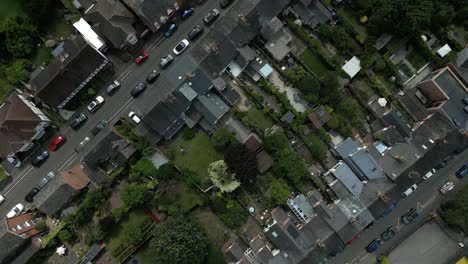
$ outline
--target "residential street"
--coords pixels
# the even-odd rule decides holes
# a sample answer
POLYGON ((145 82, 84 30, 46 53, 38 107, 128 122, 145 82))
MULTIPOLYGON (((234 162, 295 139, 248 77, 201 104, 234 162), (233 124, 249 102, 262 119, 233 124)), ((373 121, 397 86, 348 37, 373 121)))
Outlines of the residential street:
MULTIPOLYGON (((0 205, 0 215, 4 216, 15 204, 22 203, 29 207, 24 199, 25 195, 50 171, 59 172, 81 158, 73 149, 88 135, 91 139, 90 146, 97 143, 89 132, 99 121, 106 120, 111 124, 122 116, 126 116, 130 110, 134 110, 138 113, 146 112, 154 103, 155 99, 167 95, 168 91, 173 90, 167 85, 163 84, 165 73, 169 70, 191 50, 196 42, 191 44, 186 52, 179 56, 174 56, 176 61, 167 69, 161 73, 161 77, 155 82, 147 87, 141 96, 135 99, 130 95, 130 91, 141 81, 145 81, 148 74, 155 68, 159 68, 160 58, 172 53, 172 50, 180 40, 187 38, 187 34, 196 24, 202 24, 203 17, 213 8, 219 8, 218 1, 208 1, 201 6, 196 6, 196 10, 190 18, 182 22, 177 15, 178 30, 168 39, 164 39, 161 32, 148 35, 144 48, 150 52, 149 59, 139 66, 132 61, 124 63, 112 60, 115 65, 115 73, 113 79, 109 80, 109 83, 115 79, 121 80, 122 86, 113 96, 106 95, 102 86, 98 94, 106 98, 103 106, 94 113, 89 113, 86 108, 88 102, 84 102, 82 112, 88 116, 88 120, 79 130, 73 131, 66 123, 57 134, 65 134, 67 141, 57 152, 50 152, 50 158, 39 168, 32 167, 29 162, 12 174, 13 182, 0 192, 6 199, 4 203, 0 205)), ((205 35, 214 25, 210 27, 205 27, 205 35)), ((222 10, 221 17, 225 14, 226 10, 222 10)))
POLYGON ((455 173, 468 159, 468 149, 462 153, 457 155, 452 163, 439 171, 427 181, 420 181, 417 190, 407 198, 399 201, 396 208, 387 216, 379 220, 372 226, 361 233, 361 237, 348 246, 341 254, 331 260, 331 263, 341 264, 344 263, 377 263, 376 258, 379 254, 383 254, 406 237, 410 233, 429 217, 429 214, 435 211, 448 196, 441 195, 439 191, 439 187, 449 180, 455 182, 455 189, 451 192, 455 192, 461 188, 468 182, 467 178, 460 180, 455 177, 455 173), (391 240, 383 243, 375 253, 371 254, 366 252, 366 248, 369 243, 380 236, 390 225, 393 225, 397 231, 396 236, 391 240), (411 208, 417 209, 420 214, 413 223, 407 226, 400 222, 400 217, 411 208))

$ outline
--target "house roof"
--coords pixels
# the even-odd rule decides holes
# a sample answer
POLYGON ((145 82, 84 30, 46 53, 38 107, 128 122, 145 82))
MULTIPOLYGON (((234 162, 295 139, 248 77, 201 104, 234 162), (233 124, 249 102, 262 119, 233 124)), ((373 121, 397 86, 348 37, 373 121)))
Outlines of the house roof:
POLYGON ((449 53, 452 51, 452 50, 448 44, 445 44, 445 45, 441 47, 441 48, 437 50, 437 54, 441 57, 443 58, 444 57, 449 53))
POLYGON ((264 150, 263 150, 256 154, 257 164, 257 168, 260 173, 264 173, 265 172, 273 166, 274 161, 272 157, 264 150))
POLYGON ((256 153, 262 146, 261 140, 256 134, 252 133, 251 133, 247 139, 243 142, 244 146, 252 152, 256 153))
POLYGON ((221 92, 221 95, 225 102, 231 106, 235 105, 239 100, 240 99, 240 95, 232 86, 228 84, 226 88, 221 92))
POLYGON ((25 141, 29 140, 37 133, 36 129, 37 125, 44 121, 48 121, 48 119, 41 118, 38 114, 42 114, 43 113, 33 112, 31 107, 27 105, 24 97, 14 92, 9 96, 6 99, 0 106, 0 157, 4 158, 11 153, 15 153, 24 145, 25 141))
POLYGON ((344 159, 345 158, 350 155, 356 152, 359 148, 360 146, 351 138, 349 137, 335 147, 336 152, 340 155, 340 157, 344 159))
POLYGON ((5 220, 7 224, 7 226, 10 232, 25 239, 29 238, 41 232, 36 229, 35 228, 35 223, 31 220, 33 220, 33 217, 31 213, 22 213, 22 214, 15 216, 11 218, 6 218, 5 220))
POLYGON ((346 64, 342 67, 342 71, 343 70, 352 78, 361 70, 360 61, 356 56, 355 56, 345 63, 346 64))
POLYGON ((85 171, 84 166, 83 164, 79 163, 61 172, 60 173, 63 178, 64 183, 68 184, 69 185, 74 189, 76 190, 80 190, 87 186, 89 182, 89 179, 85 171))
POLYGON ((327 7, 323 5, 321 1, 310 1, 304 2, 303 0, 292 5, 291 6, 294 11, 301 19, 305 24, 313 28, 319 25, 324 24, 331 20, 332 16, 331 11, 327 7))
POLYGON ((104 56, 89 45, 79 37, 75 38, 64 42, 63 49, 58 56, 54 57, 44 69, 35 77, 31 79, 29 83, 36 96, 46 103, 53 107, 57 107, 67 100, 68 97, 100 67, 108 61, 104 56))
POLYGON ((381 167, 369 153, 366 149, 361 149, 346 158, 345 157, 345 161, 356 174, 356 175, 362 179, 375 180, 375 179, 384 178, 385 176, 383 169, 381 167))
POLYGON ((159 28, 160 26, 168 21, 170 15, 176 11, 176 8, 179 8, 178 1, 174 0, 161 0, 157 1, 147 0, 124 0, 124 3, 132 9, 136 13, 137 13, 146 25, 152 28, 159 28))
POLYGON ((94 3, 91 8, 87 9, 85 13, 87 21, 91 23, 98 33, 99 35, 103 36, 111 42, 114 47, 119 48, 125 43, 128 37, 135 34, 136 30, 132 25, 136 23, 136 19, 130 11, 120 2, 116 0, 101 0, 94 3))
POLYGON ((308 114, 308 118, 316 129, 320 129, 331 117, 330 113, 322 106, 320 106, 312 111, 312 112, 308 114))
MULTIPOLYGON (((359 179, 353 172, 348 165, 341 161, 335 165, 328 173, 332 174, 337 179, 344 185, 349 192, 350 193, 356 197, 359 197, 362 191, 363 191, 364 186, 363 184, 359 179)), ((333 182, 329 184, 332 189, 334 189, 334 187, 337 181, 333 181, 333 182)))
POLYGON ((404 137, 409 137, 411 136, 412 128, 408 121, 401 111, 400 111, 395 108, 392 108, 394 109, 384 114, 381 118, 383 123, 388 126, 392 126, 396 128, 404 137))
POLYGON ((26 240, 10 232, 9 231, 6 220, 1 218, 0 223, 0 263, 8 263, 11 259, 25 243, 27 241, 26 240))
POLYGON ((399 102, 405 109, 412 119, 416 121, 420 121, 426 118, 429 114, 424 104, 419 100, 417 96, 419 95, 423 96, 419 90, 420 89, 414 88, 409 90, 407 94, 403 96, 401 96, 397 99, 399 102))
POLYGON ((183 120, 169 109, 164 102, 160 102, 149 112, 143 117, 143 122, 157 132, 167 140, 177 133, 183 126, 185 124, 183 120))
POLYGON ((215 94, 211 92, 209 92, 204 95, 197 97, 193 104, 194 108, 203 115, 204 119, 210 124, 213 125, 217 123, 221 117, 229 111, 229 107, 215 94))
POLYGON ((466 86, 468 86, 468 46, 463 49, 458 53, 456 59, 449 65, 460 77, 463 81, 466 86))
POLYGON ((295 115, 290 111, 286 112, 281 118, 280 121, 285 123, 287 124, 291 124, 293 121, 295 117, 295 115))

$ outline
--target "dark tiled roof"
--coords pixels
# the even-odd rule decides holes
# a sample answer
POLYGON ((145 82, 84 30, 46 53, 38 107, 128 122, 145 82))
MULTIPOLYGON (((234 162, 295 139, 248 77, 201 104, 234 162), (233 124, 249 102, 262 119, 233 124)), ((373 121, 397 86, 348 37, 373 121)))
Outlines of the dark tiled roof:
POLYGON ((206 121, 212 125, 216 124, 222 116, 223 116, 229 111, 229 107, 215 94, 210 92, 206 94, 197 97, 193 104, 194 108, 202 114, 206 121))
POLYGON ((313 1, 312 4, 308 5, 299 2, 292 5, 293 10, 299 15, 301 19, 304 23, 312 28, 322 24, 326 23, 331 20, 332 14, 331 16, 331 11, 326 8, 320 1, 313 1))
POLYGON ((221 93, 221 95, 225 102, 232 106, 238 102, 240 98, 240 96, 239 94, 232 86, 228 85, 227 86, 221 93))
POLYGON ((56 215, 59 210, 63 208, 66 204, 70 202, 73 197, 79 192, 74 189, 69 185, 65 183, 61 175, 58 175, 53 179, 35 196, 34 200, 34 204, 41 212, 45 213, 50 216, 56 215))
POLYGON ((161 135, 167 140, 171 138, 174 135, 182 128, 184 124, 183 120, 178 116, 171 112, 171 110, 163 103, 165 102, 160 102, 149 112, 143 117, 143 122, 161 135))
POLYGON ((9 232, 8 229, 5 219, 1 219, 0 222, 0 263, 8 263, 11 259, 18 251, 24 244, 26 241, 20 237, 16 235, 9 232))

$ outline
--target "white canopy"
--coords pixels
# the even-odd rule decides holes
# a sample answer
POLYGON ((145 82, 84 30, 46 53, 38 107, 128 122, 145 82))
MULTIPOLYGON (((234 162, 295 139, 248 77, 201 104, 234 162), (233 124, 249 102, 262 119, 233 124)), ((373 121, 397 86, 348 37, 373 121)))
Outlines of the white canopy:
POLYGON ((385 107, 387 103, 387 100, 384 98, 380 98, 378 99, 378 103, 381 107, 385 107))
POLYGON ((342 68, 348 75, 352 78, 361 70, 360 61, 355 55, 352 59, 347 62, 346 63, 342 68))
POLYGON ((445 45, 438 50, 437 49, 437 54, 441 57, 443 58, 444 57, 450 52, 452 51, 449 45, 447 44, 445 44, 445 45))
POLYGON ((61 247, 57 248, 56 253, 61 256, 65 254, 66 250, 66 249, 63 244, 61 247))

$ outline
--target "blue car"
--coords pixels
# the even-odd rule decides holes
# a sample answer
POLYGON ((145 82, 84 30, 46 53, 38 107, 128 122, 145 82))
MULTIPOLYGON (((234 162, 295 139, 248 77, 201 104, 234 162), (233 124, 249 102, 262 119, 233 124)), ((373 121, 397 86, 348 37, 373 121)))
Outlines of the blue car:
POLYGON ((178 28, 176 24, 174 23, 172 23, 169 27, 167 31, 164 33, 164 37, 167 38, 169 38, 177 29, 178 28))
POLYGON ((459 178, 462 178, 468 175, 468 163, 466 163, 456 172, 456 176, 459 178))
POLYGON ((367 246, 366 251, 370 253, 372 253, 376 251, 380 246, 382 242, 380 239, 376 239, 374 240, 367 246))
POLYGON ((195 10, 192 6, 191 8, 184 10, 181 15, 181 18, 184 20, 191 16, 194 12, 195 10))

